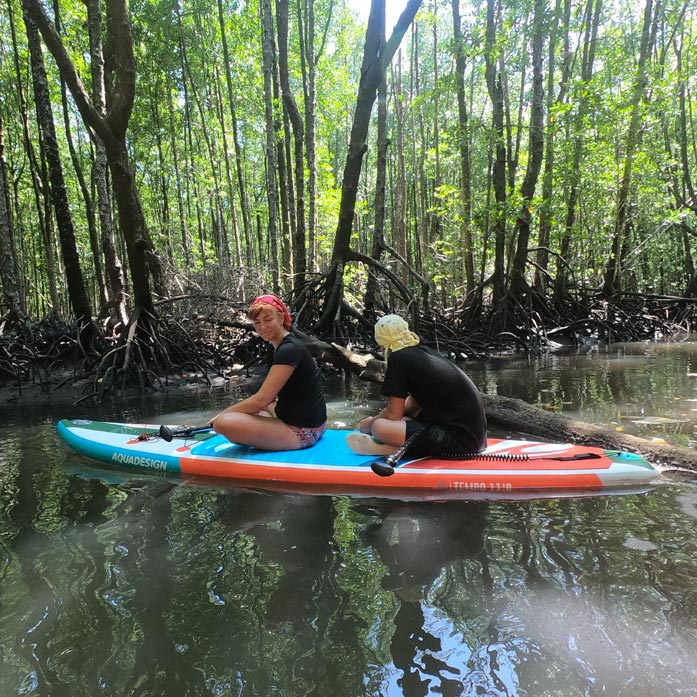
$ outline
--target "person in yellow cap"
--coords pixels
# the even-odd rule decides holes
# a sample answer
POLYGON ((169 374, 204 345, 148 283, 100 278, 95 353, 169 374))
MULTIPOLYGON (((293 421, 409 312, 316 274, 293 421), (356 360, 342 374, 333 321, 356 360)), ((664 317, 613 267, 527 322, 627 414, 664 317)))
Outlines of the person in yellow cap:
POLYGON ((367 455, 388 455, 393 453, 418 432, 420 437, 412 439, 414 444, 409 450, 409 456, 472 454, 480 452, 486 447, 487 425, 481 394, 470 378, 455 364, 437 352, 421 344, 418 336, 409 330, 407 322, 396 314, 390 314, 381 318, 375 325, 375 340, 384 353, 387 364, 382 391, 387 400, 387 406, 377 415, 362 419, 358 424, 359 432, 347 435, 347 443, 353 451, 367 455))

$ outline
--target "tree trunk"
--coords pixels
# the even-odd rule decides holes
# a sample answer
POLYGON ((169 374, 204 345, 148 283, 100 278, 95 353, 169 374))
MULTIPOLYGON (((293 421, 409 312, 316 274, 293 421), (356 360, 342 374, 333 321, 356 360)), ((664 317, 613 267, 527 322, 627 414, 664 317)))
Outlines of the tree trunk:
MULTIPOLYGON (((305 147, 308 172, 308 189, 307 268, 312 272, 318 271, 317 252, 317 179, 316 142, 316 80, 318 56, 322 53, 324 46, 324 39, 319 51, 315 55, 315 0, 298 0, 298 11, 300 38, 300 53, 304 90, 305 126, 305 147), (302 22, 306 17, 306 23, 302 22)), ((326 18, 324 35, 325 39, 332 16, 333 4, 331 4, 326 18)))
POLYGON ((245 245, 245 256, 247 268, 251 269, 254 264, 253 251, 251 237, 251 223, 242 159, 242 151, 240 143, 236 105, 232 87, 232 75, 230 67, 232 64, 229 53, 225 25, 222 0, 217 0, 218 15, 222 44, 228 100, 232 125, 235 154, 235 163, 243 226, 243 233, 245 245))
POLYGON ((268 214, 268 234, 271 251, 271 263, 273 291, 277 293, 281 291, 278 236, 278 191, 276 181, 276 171, 277 167, 273 99, 274 64, 273 55, 273 31, 270 0, 261 0, 262 34, 262 48, 264 83, 265 122, 266 128, 266 171, 268 214))
MULTIPOLYGON (((441 167, 440 130, 440 90, 434 88, 433 133, 434 167, 433 182, 433 194, 439 192, 442 182, 441 167)), ((425 241, 428 245, 434 240, 441 239, 442 218, 438 212, 429 212, 428 234, 425 241)), ((439 73, 438 29, 437 22, 434 22, 432 27, 433 43, 433 82, 434 86, 438 85, 440 72, 439 73)), ((437 6, 438 0, 433 0, 432 13, 437 17, 437 6)))
POLYGON ((318 326, 327 328, 338 319, 341 302, 343 298, 343 274, 345 262, 351 258, 350 240, 363 157, 366 151, 371 112, 385 68, 391 61, 404 35, 420 6, 422 0, 409 0, 407 6, 401 15, 388 42, 384 44, 384 24, 385 0, 372 0, 365 41, 360 81, 343 177, 339 217, 332 254, 332 285, 318 326))
MULTIPOLYGON (((212 215, 215 221, 214 230, 219 231, 215 238, 215 246, 218 258, 225 266, 229 265, 231 257, 226 223, 222 201, 222 191, 216 143, 210 132, 208 125, 209 119, 202 99, 198 92, 186 51, 183 51, 183 60, 185 71, 190 86, 190 90, 200 119, 200 128, 206 147, 212 175, 214 192, 212 209, 212 215)), ((206 103, 210 103, 212 99, 205 99, 206 103)))
POLYGON ((485 72, 488 91, 492 104, 492 129, 495 143, 492 179, 495 198, 494 224, 495 250, 494 269, 492 281, 493 285, 493 306, 497 308, 502 306, 505 294, 505 205, 507 196, 506 191, 506 147, 504 135, 504 111, 503 88, 497 68, 497 16, 499 9, 498 0, 487 0, 487 18, 485 58, 486 62, 485 72))
MULTIPOLYGON (((371 255, 379 263, 385 246, 384 230, 385 226, 387 161, 388 142, 387 133, 387 84, 385 72, 378 89, 377 132, 377 156, 374 205, 375 213, 371 255)), ((379 287, 377 273, 369 272, 364 302, 366 318, 372 321, 377 320, 378 295, 379 287)), ((384 14, 382 18, 384 41, 384 23, 385 19, 384 14)))
MULTIPOLYGON (((47 199, 48 184, 45 180, 45 173, 38 163, 30 133, 27 100, 24 94, 24 80, 20 63, 20 55, 16 33, 13 8, 13 4, 8 2, 7 6, 13 50, 15 77, 20 107, 20 113, 24 146, 24 150, 27 155, 40 231, 45 243, 43 251, 46 260, 47 274, 47 280, 52 306, 58 309, 59 303, 57 289, 51 238, 51 228, 53 219, 47 199)), ((41 288, 42 280, 38 277, 36 266, 32 265, 33 279, 35 287, 41 288)), ((43 313, 44 309, 39 309, 38 305, 43 299, 37 303, 36 313, 43 313)))
MULTIPOLYGON (((220 126, 220 131, 223 143, 222 152, 228 196, 228 206, 230 221, 232 226, 233 246, 232 260, 235 268, 242 269, 242 247, 239 230, 237 207, 230 155, 231 150, 228 143, 227 127, 225 121, 223 98, 220 89, 218 66, 214 66, 214 78, 216 111, 220 126)), ((240 274, 237 285, 239 291, 243 290, 242 275, 240 274)))
POLYGON ((544 152, 544 84, 542 64, 543 58, 545 0, 536 0, 533 21, 532 42, 533 89, 530 122, 529 156, 526 172, 520 191, 522 202, 519 212, 514 236, 517 240, 517 246, 511 272, 510 290, 516 301, 520 303, 529 290, 525 274, 527 263, 532 215, 531 208, 537 182, 541 168, 544 152))
POLYGON ((136 71, 129 17, 125 0, 108 0, 108 32, 116 70, 107 115, 102 117, 87 93, 57 33, 38 0, 24 0, 27 10, 39 28, 49 50, 52 54, 86 124, 101 139, 105 146, 118 208, 120 229, 126 243, 133 286, 135 306, 145 311, 151 320, 156 316, 150 285, 151 277, 162 290, 162 280, 159 266, 148 231, 129 158, 125 136, 134 101, 136 71))
MULTIPOLYGON (((187 220, 188 216, 185 197, 182 187, 182 171, 180 161, 178 140, 176 136, 173 97, 169 96, 167 103, 171 157, 175 180, 179 221, 180 244, 184 260, 184 264, 187 269, 191 268, 193 260, 192 247, 187 220)), ((168 96, 172 95, 171 79, 168 71, 166 86, 168 96)))
POLYGON ((280 202, 279 212, 281 229, 281 254, 282 286, 284 289, 292 274, 291 240, 295 226, 294 189, 293 178, 291 170, 292 162, 290 143, 290 125, 287 112, 282 103, 277 63, 274 57, 274 74, 273 103, 281 108, 275 109, 276 117, 274 121, 274 128, 276 136, 277 168, 280 202))
MULTIPOLYGON (((554 302, 559 307, 563 306, 566 293, 568 278, 567 260, 571 246, 572 235, 575 224, 579 189, 581 178, 581 168, 585 146, 584 138, 590 95, 588 87, 593 76, 596 42, 603 0, 588 0, 586 10, 586 28, 584 34, 581 78, 583 87, 573 127, 573 151, 569 168, 569 187, 567 197, 566 213, 554 284, 554 302)), ((568 18, 565 30, 568 37, 568 18)))
POLYGON ((291 88, 289 76, 288 61, 288 0, 276 0, 278 32, 279 73, 284 106, 288 114, 292 127, 294 147, 294 171, 296 214, 292 248, 293 258, 293 287, 299 287, 304 284, 307 268, 305 214, 304 140, 304 125, 291 88))
POLYGON ((646 67, 653 45, 653 35, 652 26, 655 21, 653 14, 653 0, 647 0, 645 10, 641 44, 636 76, 631 101, 631 113, 627 135, 625 139, 623 171, 617 198, 614 228, 610 253, 606 266, 603 285, 603 297, 612 298, 621 290, 623 251, 626 247, 632 222, 630 211, 630 198, 632 182, 634 157, 639 146, 642 110, 642 102, 647 83, 646 67))
MULTIPOLYGON (((61 99, 63 114, 64 129, 73 167, 77 178, 84 202, 95 276, 100 305, 106 304, 107 298, 107 291, 102 261, 101 247, 96 222, 95 208, 93 198, 85 179, 80 161, 73 143, 67 94, 67 88, 65 82, 61 77, 61 99)), ((56 28, 60 32, 59 8, 56 0, 53 1, 56 28)))
POLYGON ((474 257, 471 224, 471 184, 468 118, 465 88, 465 77, 466 63, 464 51, 464 38, 462 34, 459 0, 451 0, 453 23, 457 101, 458 107, 458 119, 457 136, 460 158, 460 198, 462 214, 462 252, 465 274, 465 293, 468 297, 475 285, 474 270, 474 257))
POLYGON ((78 254, 73 225, 53 118, 50 96, 38 31, 32 18, 26 10, 24 17, 31 60, 32 80, 36 106, 37 118, 42 134, 51 186, 51 197, 55 212, 69 296, 82 339, 89 341, 92 337, 92 310, 84 282, 78 254))
POLYGON ((4 134, 2 118, 2 112, 0 109, 0 281, 2 285, 2 304, 7 310, 11 321, 22 319, 26 315, 23 301, 13 241, 14 233, 11 210, 11 197, 8 185, 7 172, 5 157, 4 134))
MULTIPOLYGON (((403 93, 401 64, 402 56, 400 51, 392 68, 392 84, 394 92, 394 101, 396 140, 396 170, 394 175, 392 243, 398 254, 405 260, 409 260, 407 236, 407 220, 409 216, 407 204, 407 180, 405 158, 405 125, 404 104, 405 98, 403 93)), ((400 279, 405 286, 408 281, 408 269, 402 266, 399 271, 400 279)))
MULTIPOLYGON (((117 250, 113 206, 113 200, 108 173, 108 164, 104 144, 100 138, 93 138, 95 153, 92 176, 97 195, 97 203, 101 235, 101 247, 104 258, 109 290, 109 299, 112 306, 112 315, 116 325, 126 326, 128 321, 126 302, 124 270, 117 250)), ((92 81, 92 99, 96 110, 103 118, 106 112, 106 94, 102 37, 101 0, 88 0, 87 4, 88 30, 90 46, 90 65, 92 81)))
POLYGON ((572 3, 568 0, 556 0, 552 23, 548 30, 549 38, 547 68, 547 110, 545 122, 544 166, 542 186, 542 203, 540 208, 538 242, 534 279, 534 287, 545 295, 549 284, 549 257, 553 217, 552 204, 554 191, 555 137, 557 132, 556 119, 553 114, 555 102, 561 107, 566 96, 569 76, 569 61, 565 61, 562 67, 559 92, 557 96, 553 95, 556 78, 556 50, 560 17, 564 5, 567 17, 572 3))

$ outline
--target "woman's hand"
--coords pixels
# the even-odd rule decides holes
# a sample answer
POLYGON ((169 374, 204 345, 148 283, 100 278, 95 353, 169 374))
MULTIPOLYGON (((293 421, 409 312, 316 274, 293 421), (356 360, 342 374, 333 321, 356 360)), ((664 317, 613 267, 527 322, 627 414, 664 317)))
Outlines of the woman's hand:
POLYGON ((270 370, 261 387, 255 394, 242 400, 225 409, 212 419, 211 423, 215 426, 215 421, 227 413, 244 413, 253 415, 265 411, 269 413, 265 414, 275 417, 276 400, 278 393, 288 380, 295 369, 292 365, 273 365, 270 370))
POLYGON ((373 416, 371 417, 367 417, 361 420, 358 424, 358 428, 361 433, 370 434, 372 430, 372 426, 374 422, 377 417, 373 416))

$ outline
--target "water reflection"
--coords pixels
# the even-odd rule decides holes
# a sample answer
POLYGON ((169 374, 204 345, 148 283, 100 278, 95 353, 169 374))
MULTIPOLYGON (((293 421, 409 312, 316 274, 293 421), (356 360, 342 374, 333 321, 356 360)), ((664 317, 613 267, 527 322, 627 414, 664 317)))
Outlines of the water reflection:
MULTIPOLYGON (((468 559, 477 560, 483 579, 488 577, 485 547, 486 513, 488 503, 472 502, 461 505, 431 504, 399 506, 388 512, 383 519, 368 526, 364 534, 367 542, 377 550, 388 571, 381 580, 382 587, 396 594, 398 607, 393 619, 394 631, 390 645, 391 667, 387 667, 383 694, 425 695, 430 692, 445 695, 459 695, 475 675, 467 666, 472 660, 472 652, 464 635, 447 616, 428 600, 431 593, 438 594, 437 582, 446 567, 468 559)), ((488 683, 492 687, 491 679, 485 678, 480 684, 488 683)), ((491 585, 485 580, 480 586, 491 585)))
POLYGON ((459 559, 474 558, 484 555, 484 532, 486 528, 486 515, 488 504, 484 502, 466 502, 451 504, 440 503, 412 504, 398 504, 381 519, 368 526, 364 534, 366 541, 377 550, 388 571, 381 581, 384 589, 394 591, 403 599, 412 600, 423 596, 440 574, 443 567, 459 559))
POLYGON ((333 548, 333 510, 332 499, 328 497, 281 496, 248 492, 225 494, 222 498, 223 511, 220 521, 232 536, 245 535, 254 543, 259 562, 279 570, 277 579, 267 599, 264 617, 266 625, 274 631, 289 632, 292 626, 303 627, 307 625, 307 617, 318 617, 317 604, 323 584, 335 556, 333 548))
POLYGON ((677 344, 619 344, 595 347, 590 353, 560 356, 552 353, 536 357, 504 356, 480 363, 468 364, 467 369, 479 387, 487 393, 515 397, 549 410, 588 422, 620 429, 639 436, 662 438, 678 445, 690 445, 696 437, 697 405, 697 341, 677 344))

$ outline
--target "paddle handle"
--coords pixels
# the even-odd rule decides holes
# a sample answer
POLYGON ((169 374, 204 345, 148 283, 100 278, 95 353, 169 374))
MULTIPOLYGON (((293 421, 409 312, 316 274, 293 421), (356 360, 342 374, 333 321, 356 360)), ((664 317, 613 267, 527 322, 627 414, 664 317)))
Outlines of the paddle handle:
POLYGON ((159 433, 160 437, 167 442, 171 442, 175 438, 189 438, 201 433, 210 432, 214 427, 210 424, 198 427, 182 428, 173 430, 164 424, 160 426, 159 433))

